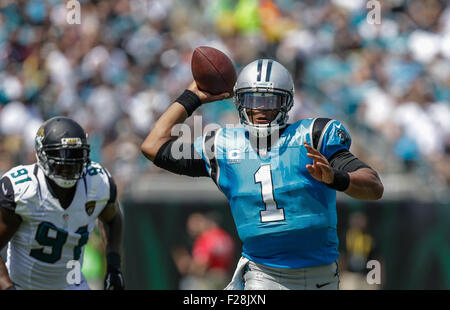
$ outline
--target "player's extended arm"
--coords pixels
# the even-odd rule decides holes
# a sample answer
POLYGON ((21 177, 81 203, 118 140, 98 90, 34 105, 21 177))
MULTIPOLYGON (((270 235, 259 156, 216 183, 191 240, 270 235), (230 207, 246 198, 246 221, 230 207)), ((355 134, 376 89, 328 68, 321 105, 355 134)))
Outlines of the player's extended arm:
MULTIPOLYGON (((168 108, 158 120, 153 128, 142 144, 141 149, 145 157, 152 161, 153 161, 162 145, 173 138, 171 135, 172 129, 175 125, 183 123, 190 115, 184 105, 176 101, 168 108)), ((187 90, 195 94, 200 101, 193 104, 193 109, 202 104, 228 98, 232 95, 228 93, 224 93, 217 95, 212 95, 206 92, 199 90, 195 81, 194 81, 188 86, 187 90)), ((196 99, 194 95, 192 100, 196 99)))
MULTIPOLYGON (((341 171, 341 174, 348 173, 349 181, 344 191, 348 195, 354 198, 362 200, 377 200, 382 197, 384 189, 383 185, 377 173, 372 168, 363 167, 354 171, 346 172, 341 171)), ((338 175, 339 171, 333 168, 325 157, 317 150, 305 143, 305 146, 308 152, 307 154, 313 161, 312 165, 306 165, 306 168, 315 179, 329 185, 331 184, 335 184, 338 178, 345 180, 346 176, 338 175)))
POLYGON ((350 179, 349 187, 344 191, 344 193, 354 198, 362 200, 377 200, 381 198, 383 194, 384 190, 383 184, 379 178, 378 174, 373 170, 369 168, 361 168, 357 170, 349 173, 350 179))
POLYGON ((120 290, 124 288, 124 284, 123 277, 121 273, 121 257, 120 255, 122 243, 123 225, 123 218, 117 202, 112 202, 107 205, 99 216, 99 218, 102 222, 105 232, 107 241, 106 250, 107 270, 107 274, 105 278, 105 289, 110 290, 120 290))
MULTIPOLYGON (((12 211, 2 207, 0 207, 0 249, 3 249, 7 244, 19 227, 22 220, 20 216, 17 215, 12 211)), ((4 262, 0 257, 0 289, 10 289, 14 288, 14 285, 10 278, 6 267, 4 262)))

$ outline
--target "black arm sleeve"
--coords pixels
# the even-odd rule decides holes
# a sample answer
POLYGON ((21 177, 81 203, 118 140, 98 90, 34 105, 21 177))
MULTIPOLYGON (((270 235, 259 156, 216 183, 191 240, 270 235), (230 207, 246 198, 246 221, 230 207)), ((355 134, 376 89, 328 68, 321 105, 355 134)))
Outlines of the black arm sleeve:
POLYGON ((1 186, 0 193, 0 207, 2 207, 14 212, 16 207, 16 204, 14 198, 14 190, 11 182, 9 178, 5 176, 0 181, 0 188, 1 186))
POLYGON ((154 160, 155 165, 161 168, 177 174, 190 176, 195 177, 202 177, 200 176, 210 177, 206 169, 203 159, 198 155, 199 159, 195 159, 194 154, 198 154, 195 150, 193 144, 189 143, 184 143, 174 140, 170 140, 162 145, 159 150, 154 160), (172 148, 178 148, 177 150, 179 154, 183 153, 188 148, 190 148, 190 158, 175 159, 172 154, 172 148))
POLYGON ((367 168, 372 169, 372 168, 363 162, 361 161, 350 152, 346 150, 340 150, 331 156, 329 160, 331 167, 336 169, 341 170, 348 172, 352 172, 357 170, 361 168, 367 168))

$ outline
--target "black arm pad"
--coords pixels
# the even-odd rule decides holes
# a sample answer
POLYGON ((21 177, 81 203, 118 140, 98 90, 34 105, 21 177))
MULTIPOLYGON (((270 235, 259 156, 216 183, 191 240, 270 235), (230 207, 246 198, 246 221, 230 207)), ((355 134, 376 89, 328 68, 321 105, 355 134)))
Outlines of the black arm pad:
POLYGON ((194 177, 198 177, 202 176, 209 177, 209 175, 206 169, 205 164, 203 160, 194 149, 194 145, 190 143, 186 143, 178 142, 175 140, 170 140, 162 145, 158 151, 156 156, 154 160, 155 165, 161 168, 177 174, 190 176, 194 177), (172 153, 172 148, 178 148, 177 151, 181 154, 186 148, 190 148, 190 158, 185 158, 175 159, 172 153), (196 159, 194 155, 197 155, 198 159, 196 159))
POLYGON ((368 168, 374 170, 369 166, 361 161, 350 152, 346 150, 341 150, 332 155, 329 159, 329 162, 332 168, 339 170, 342 170, 346 172, 352 172, 357 170, 361 168, 368 168))

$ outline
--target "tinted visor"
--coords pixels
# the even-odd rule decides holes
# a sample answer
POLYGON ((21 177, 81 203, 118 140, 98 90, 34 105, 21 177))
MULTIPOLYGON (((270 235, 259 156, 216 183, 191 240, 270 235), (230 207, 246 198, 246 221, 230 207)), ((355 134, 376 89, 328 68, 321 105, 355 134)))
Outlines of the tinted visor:
POLYGON ((287 102, 287 96, 285 95, 274 93, 244 93, 240 95, 240 102, 243 107, 247 109, 268 110, 280 110, 283 105, 287 102))
POLYGON ((73 148, 67 147, 62 147, 50 147, 45 150, 52 173, 56 176, 58 176, 68 180, 79 179, 82 175, 83 170, 84 166, 88 161, 89 157, 89 147, 85 146, 73 148))
POLYGON ((47 156, 52 159, 56 161, 83 161, 89 156, 89 152, 88 148, 57 148, 53 149, 47 149, 46 152, 47 156))

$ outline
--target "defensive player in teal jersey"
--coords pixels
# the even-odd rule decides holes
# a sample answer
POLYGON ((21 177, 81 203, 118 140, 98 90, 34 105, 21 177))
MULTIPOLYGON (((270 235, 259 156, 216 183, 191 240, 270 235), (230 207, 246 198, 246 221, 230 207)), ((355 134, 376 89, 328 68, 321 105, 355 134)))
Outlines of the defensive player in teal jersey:
POLYGON ((173 172, 193 176, 210 176, 229 201, 231 210, 242 245, 242 256, 228 289, 338 289, 339 277, 337 265, 338 249, 336 202, 336 191, 342 191, 353 198, 365 200, 375 200, 382 197, 383 186, 376 172, 350 153, 351 137, 340 121, 324 118, 310 118, 287 124, 288 113, 293 104, 294 84, 288 70, 275 60, 261 59, 249 64, 240 71, 234 90, 234 99, 239 114, 241 126, 228 126, 206 133, 192 144, 183 143, 173 139, 171 132, 174 126, 184 122, 200 104, 227 98, 232 94, 212 95, 199 90, 195 82, 176 100, 160 118, 142 145, 143 154, 158 166, 173 172), (192 154, 181 158, 179 154, 192 154))

